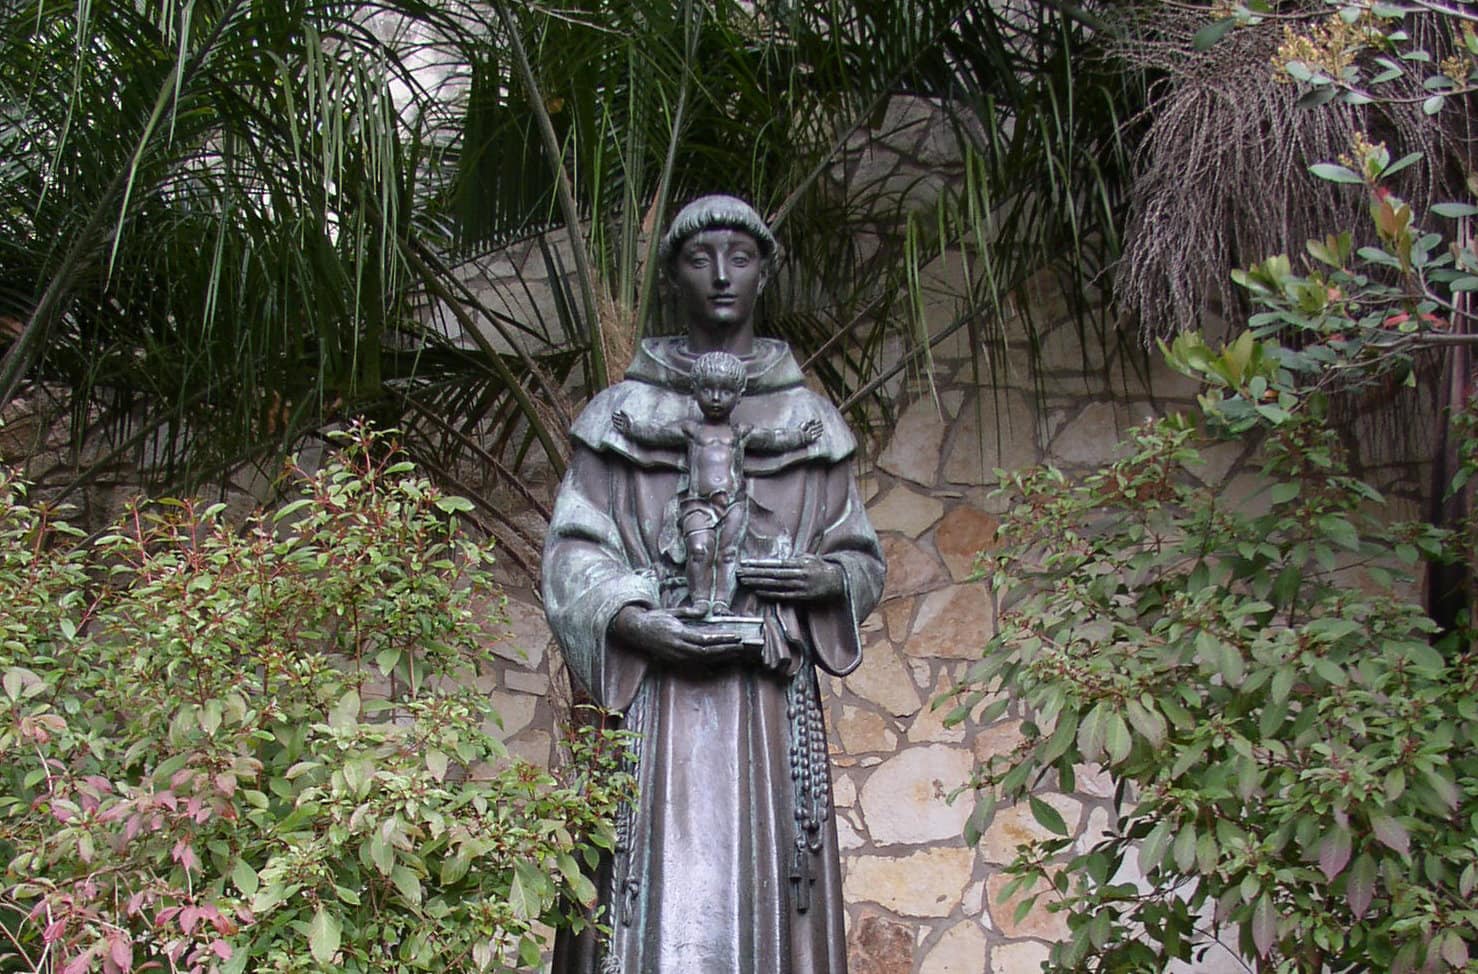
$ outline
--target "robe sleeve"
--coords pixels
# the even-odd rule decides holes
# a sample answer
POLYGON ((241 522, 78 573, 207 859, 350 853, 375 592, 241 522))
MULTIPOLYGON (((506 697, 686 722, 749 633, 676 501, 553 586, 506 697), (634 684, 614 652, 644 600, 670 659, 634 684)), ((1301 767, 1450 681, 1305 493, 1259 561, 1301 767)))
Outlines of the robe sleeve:
POLYGON ((634 604, 649 608, 660 605, 658 582, 653 573, 632 568, 611 511, 610 488, 611 469, 607 458, 578 443, 557 497, 543 553, 542 587, 546 616, 574 676, 598 705, 611 710, 624 710, 634 698, 646 670, 646 660, 608 636, 610 622, 623 607, 634 604))
POLYGON ((886 570, 880 544, 868 519, 849 464, 839 463, 831 466, 826 475, 827 512, 834 515, 822 529, 815 553, 843 569, 844 597, 823 605, 809 605, 802 613, 817 663, 835 675, 844 676, 860 665, 862 653, 859 626, 880 599, 886 570))

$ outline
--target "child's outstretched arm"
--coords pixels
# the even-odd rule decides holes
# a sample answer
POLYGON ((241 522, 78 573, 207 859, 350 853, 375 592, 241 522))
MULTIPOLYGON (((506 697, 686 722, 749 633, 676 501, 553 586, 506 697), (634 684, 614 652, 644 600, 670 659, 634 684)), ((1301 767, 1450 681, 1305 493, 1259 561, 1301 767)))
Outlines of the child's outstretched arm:
POLYGON ((785 429, 777 428, 754 428, 748 431, 745 441, 746 447, 761 452, 781 452, 794 449, 819 439, 823 431, 823 424, 818 420, 813 419, 805 422, 796 428, 785 429))
POLYGON ((632 418, 623 410, 617 410, 612 413, 612 424, 616 430, 635 442, 647 446, 665 447, 682 446, 687 442, 686 424, 671 426, 648 422, 632 418))

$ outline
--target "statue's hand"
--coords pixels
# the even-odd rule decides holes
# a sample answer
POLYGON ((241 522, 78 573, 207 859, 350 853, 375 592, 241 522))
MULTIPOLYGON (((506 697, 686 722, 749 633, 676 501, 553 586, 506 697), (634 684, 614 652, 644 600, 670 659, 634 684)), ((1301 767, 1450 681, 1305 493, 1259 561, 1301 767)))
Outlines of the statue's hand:
POLYGON ((846 591, 842 567, 815 555, 806 554, 789 558, 741 560, 738 570, 738 580, 762 598, 785 601, 819 601, 839 597, 846 591))
POLYGON ((818 419, 812 419, 802 423, 801 430, 805 442, 809 443, 818 440, 821 436, 824 430, 823 424, 818 419))
POLYGON ((691 628, 669 611, 661 609, 650 609, 628 604, 617 613, 610 625, 610 632, 633 649, 657 660, 673 663, 719 663, 741 658, 745 648, 735 634, 720 632, 708 632, 691 628))
POLYGON ((612 413, 611 421, 613 426, 616 430, 624 435, 628 435, 631 427, 631 420, 628 414, 623 410, 617 410, 612 413))

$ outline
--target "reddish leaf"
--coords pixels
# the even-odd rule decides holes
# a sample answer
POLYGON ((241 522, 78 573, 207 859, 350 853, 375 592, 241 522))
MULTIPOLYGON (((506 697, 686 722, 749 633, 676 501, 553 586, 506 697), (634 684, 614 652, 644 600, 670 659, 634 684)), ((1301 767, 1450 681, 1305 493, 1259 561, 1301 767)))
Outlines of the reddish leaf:
POLYGON ((132 965, 132 946, 128 940, 121 936, 109 941, 109 956, 122 972, 130 972, 132 965))
POLYGON ((1380 842, 1403 856, 1409 856, 1409 835, 1405 827, 1388 815, 1376 813, 1370 816, 1370 822, 1373 833, 1380 842))
POLYGON ((1318 852, 1319 865, 1327 880, 1332 882, 1344 869, 1350 860, 1352 852, 1351 837, 1348 828, 1337 825, 1321 840, 1318 852))
POLYGON ((201 918, 203 912, 200 908, 193 906, 188 906, 180 913, 180 926, 182 930, 187 936, 191 934, 195 926, 201 918))

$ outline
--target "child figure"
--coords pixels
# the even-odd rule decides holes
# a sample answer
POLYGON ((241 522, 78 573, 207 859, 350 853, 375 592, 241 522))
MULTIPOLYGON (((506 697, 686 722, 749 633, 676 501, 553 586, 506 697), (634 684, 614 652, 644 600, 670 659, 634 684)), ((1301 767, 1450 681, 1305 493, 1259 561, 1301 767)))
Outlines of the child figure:
POLYGON ((744 362, 727 352, 710 352, 699 357, 691 370, 692 391, 703 418, 686 420, 672 427, 636 420, 620 409, 612 413, 612 424, 618 432, 645 446, 687 447, 686 471, 678 492, 678 525, 684 540, 690 604, 675 613, 692 619, 728 615, 735 588, 739 553, 748 520, 748 499, 743 469, 745 451, 784 452, 817 440, 824 430, 820 420, 808 420, 795 430, 762 428, 732 422, 731 417, 746 387, 744 362))

